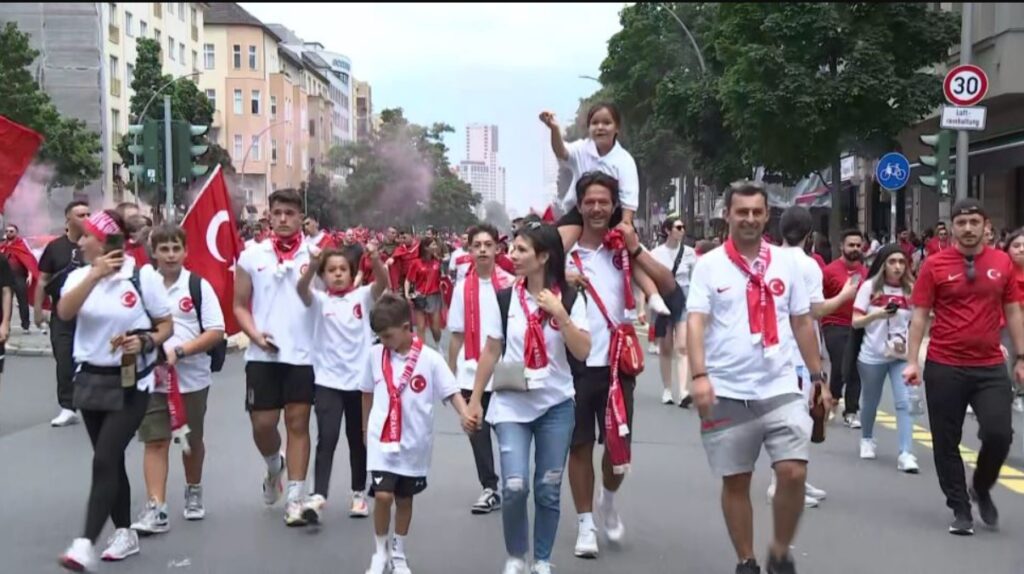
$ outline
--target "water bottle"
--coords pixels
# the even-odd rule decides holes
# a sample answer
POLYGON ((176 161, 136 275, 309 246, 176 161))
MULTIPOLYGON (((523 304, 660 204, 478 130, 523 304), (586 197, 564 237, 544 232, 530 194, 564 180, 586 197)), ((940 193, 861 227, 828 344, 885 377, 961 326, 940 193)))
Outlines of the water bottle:
POLYGON ((914 417, 918 417, 925 414, 924 398, 922 384, 915 385, 908 385, 909 414, 914 417))

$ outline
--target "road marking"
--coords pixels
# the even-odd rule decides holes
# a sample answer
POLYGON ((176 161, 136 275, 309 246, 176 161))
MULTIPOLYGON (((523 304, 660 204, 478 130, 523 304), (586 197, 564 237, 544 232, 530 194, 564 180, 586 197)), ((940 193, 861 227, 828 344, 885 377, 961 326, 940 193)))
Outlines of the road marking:
MULTIPOLYGON (((1004 464, 1000 472, 998 483, 1018 494, 1024 495, 1024 471, 1015 468, 1004 464)), ((932 449, 933 445, 930 430, 922 426, 914 424, 912 436, 913 440, 928 449, 932 449)), ((876 422, 885 428, 896 431, 896 416, 879 410, 876 417, 876 422)), ((976 468, 978 452, 961 444, 959 449, 964 462, 972 468, 976 468)))

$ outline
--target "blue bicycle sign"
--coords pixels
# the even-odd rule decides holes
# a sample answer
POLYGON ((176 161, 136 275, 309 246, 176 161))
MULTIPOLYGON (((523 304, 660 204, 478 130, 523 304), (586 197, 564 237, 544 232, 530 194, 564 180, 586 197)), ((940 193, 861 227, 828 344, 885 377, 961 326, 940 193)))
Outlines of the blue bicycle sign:
POLYGON ((875 174, 877 180, 882 188, 891 191, 895 191, 904 187, 908 181, 910 176, 910 169, 908 160, 905 156, 897 152, 891 152, 884 155, 878 162, 875 174))

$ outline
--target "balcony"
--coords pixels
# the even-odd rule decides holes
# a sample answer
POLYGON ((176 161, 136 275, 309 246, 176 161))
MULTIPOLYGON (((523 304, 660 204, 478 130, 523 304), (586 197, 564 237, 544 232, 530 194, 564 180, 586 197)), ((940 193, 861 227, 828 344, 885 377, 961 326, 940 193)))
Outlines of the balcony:
POLYGON ((109 38, 111 43, 115 44, 119 44, 120 36, 120 30, 118 26, 114 24, 108 24, 108 32, 109 38))
POLYGON ((110 83, 110 95, 113 97, 120 97, 121 93, 121 80, 116 78, 111 78, 110 83))

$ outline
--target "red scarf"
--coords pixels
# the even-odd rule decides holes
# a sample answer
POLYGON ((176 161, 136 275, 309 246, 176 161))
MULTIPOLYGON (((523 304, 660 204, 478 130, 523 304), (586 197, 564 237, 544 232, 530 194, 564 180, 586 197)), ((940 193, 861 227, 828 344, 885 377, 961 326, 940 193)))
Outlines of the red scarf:
POLYGON ((754 266, 756 273, 751 268, 743 257, 738 251, 731 238, 724 245, 727 256, 748 278, 748 283, 746 291, 750 332, 754 343, 762 343, 764 347, 766 356, 777 349, 779 341, 774 296, 764 278, 771 261, 771 253, 767 242, 761 241, 759 254, 754 266))
MULTIPOLYGON (((465 324, 464 351, 466 360, 479 360, 481 350, 480 325, 480 296, 479 277, 475 265, 472 265, 464 282, 464 318, 465 324)), ((497 267, 492 270, 490 281, 493 289, 497 291, 503 288, 497 267)))
POLYGON ((355 290, 355 287, 350 287, 342 289, 333 289, 328 286, 327 291, 328 295, 334 297, 343 297, 355 290))
POLYGON ((534 371, 542 371, 547 368, 549 362, 544 335, 543 326, 548 318, 547 313, 538 306, 537 310, 531 313, 526 300, 525 280, 520 280, 516 286, 516 290, 520 304, 527 320, 527 325, 524 343, 524 361, 527 373, 534 371))
POLYGON ((620 262, 624 280, 624 295, 625 309, 628 311, 635 311, 636 305, 631 282, 631 265, 630 256, 628 252, 622 232, 616 229, 614 229, 606 233, 603 242, 604 247, 613 251, 613 257, 618 257, 620 262))
POLYGON ((473 256, 468 254, 464 254, 456 258, 455 262, 456 266, 459 266, 467 264, 472 264, 473 260, 473 256))
POLYGON ((272 247, 277 258, 279 264, 284 262, 293 260, 298 252, 302 244, 301 234, 297 232, 287 237, 282 237, 276 234, 271 237, 272 247))
POLYGON ((384 423, 380 440, 382 452, 400 452, 402 425, 402 416, 401 393, 408 384, 418 361, 423 344, 419 338, 414 336, 412 345, 397 386, 394 381, 391 362, 391 350, 385 347, 382 353, 382 372, 389 397, 389 405, 387 417, 384 423))
POLYGON ((186 437, 191 431, 187 424, 187 414, 181 394, 178 375, 175 367, 167 365, 158 365, 154 371, 156 386, 167 385, 167 397, 172 439, 176 444, 181 444, 185 454, 190 454, 190 445, 186 437))

